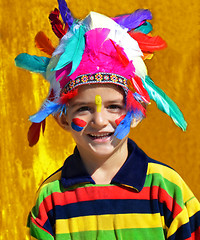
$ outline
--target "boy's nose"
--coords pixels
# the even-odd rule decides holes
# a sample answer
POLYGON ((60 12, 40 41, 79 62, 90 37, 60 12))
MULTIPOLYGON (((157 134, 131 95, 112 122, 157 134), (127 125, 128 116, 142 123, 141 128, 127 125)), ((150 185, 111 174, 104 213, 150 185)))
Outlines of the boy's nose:
POLYGON ((103 127, 107 125, 108 124, 108 120, 105 113, 102 111, 98 112, 100 111, 96 111, 93 116, 93 120, 92 121, 95 127, 103 127))

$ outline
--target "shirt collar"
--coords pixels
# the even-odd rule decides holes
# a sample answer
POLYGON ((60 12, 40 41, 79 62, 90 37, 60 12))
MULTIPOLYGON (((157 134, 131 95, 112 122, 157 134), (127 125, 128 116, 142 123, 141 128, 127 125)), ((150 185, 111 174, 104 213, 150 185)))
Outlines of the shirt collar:
MULTIPOLYGON (((111 182, 111 184, 121 184, 136 189, 139 193, 142 189, 145 181, 148 164, 148 157, 132 140, 128 139, 128 145, 129 155, 126 161, 114 177, 111 182)), ((94 180, 91 177, 88 173, 81 159, 77 148, 75 148, 74 152, 75 153, 68 157, 63 166, 62 170, 61 181, 64 187, 66 188, 76 184, 85 183, 90 183, 95 184, 94 180)))

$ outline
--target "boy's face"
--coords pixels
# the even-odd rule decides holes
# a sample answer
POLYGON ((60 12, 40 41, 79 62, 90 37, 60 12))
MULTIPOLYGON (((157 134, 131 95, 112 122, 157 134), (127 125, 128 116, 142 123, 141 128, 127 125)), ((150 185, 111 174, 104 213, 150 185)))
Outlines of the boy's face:
POLYGON ((113 136, 120 118, 121 120, 126 113, 124 97, 124 91, 119 87, 112 84, 94 84, 92 85, 84 85, 79 87, 78 91, 78 95, 69 101, 69 105, 68 107, 67 114, 62 116, 62 123, 64 128, 70 131, 77 145, 80 154, 84 152, 84 153, 91 154, 98 157, 109 156, 113 153, 118 149, 127 143, 128 136, 121 140, 117 139, 113 136))

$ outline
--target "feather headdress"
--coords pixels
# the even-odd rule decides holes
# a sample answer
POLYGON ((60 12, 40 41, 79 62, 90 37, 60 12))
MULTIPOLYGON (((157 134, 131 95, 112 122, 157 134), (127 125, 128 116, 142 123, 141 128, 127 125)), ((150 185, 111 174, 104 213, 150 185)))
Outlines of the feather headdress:
POLYGON ((152 58, 154 52, 166 47, 165 41, 159 36, 153 36, 149 34, 152 30, 152 25, 147 21, 152 19, 151 11, 144 9, 138 9, 133 13, 110 18, 106 16, 92 11, 85 19, 81 20, 75 19, 64 0, 58 0, 59 10, 55 8, 49 15, 49 19, 55 34, 60 40, 59 45, 55 48, 49 39, 43 32, 39 32, 35 38, 36 47, 50 56, 52 58, 34 56, 24 53, 17 56, 15 62, 17 66, 33 72, 41 73, 50 83, 50 88, 48 96, 37 113, 30 117, 32 124, 29 130, 28 135, 29 145, 32 146, 36 144, 39 138, 41 127, 44 133, 45 125, 45 120, 47 116, 66 110, 66 103, 78 93, 78 86, 85 84, 96 83, 106 83, 117 84, 123 88, 126 96, 126 103, 127 113, 119 123, 115 132, 115 136, 119 139, 124 138, 129 132, 132 119, 145 117, 145 105, 149 104, 151 98, 155 101, 159 109, 169 115, 178 126, 185 130, 187 125, 181 112, 175 103, 158 87, 154 83, 147 74, 146 66, 143 60, 152 58), (62 20, 58 17, 61 13, 62 20))

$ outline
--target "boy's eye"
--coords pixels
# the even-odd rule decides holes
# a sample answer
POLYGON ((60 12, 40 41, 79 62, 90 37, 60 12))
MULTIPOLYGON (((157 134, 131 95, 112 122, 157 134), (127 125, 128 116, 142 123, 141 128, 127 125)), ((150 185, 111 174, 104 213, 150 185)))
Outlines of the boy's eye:
POLYGON ((86 106, 84 106, 80 107, 77 111, 78 112, 90 111, 90 107, 86 106))
POLYGON ((113 104, 111 105, 109 105, 108 108, 113 110, 122 109, 122 106, 121 105, 113 104))

